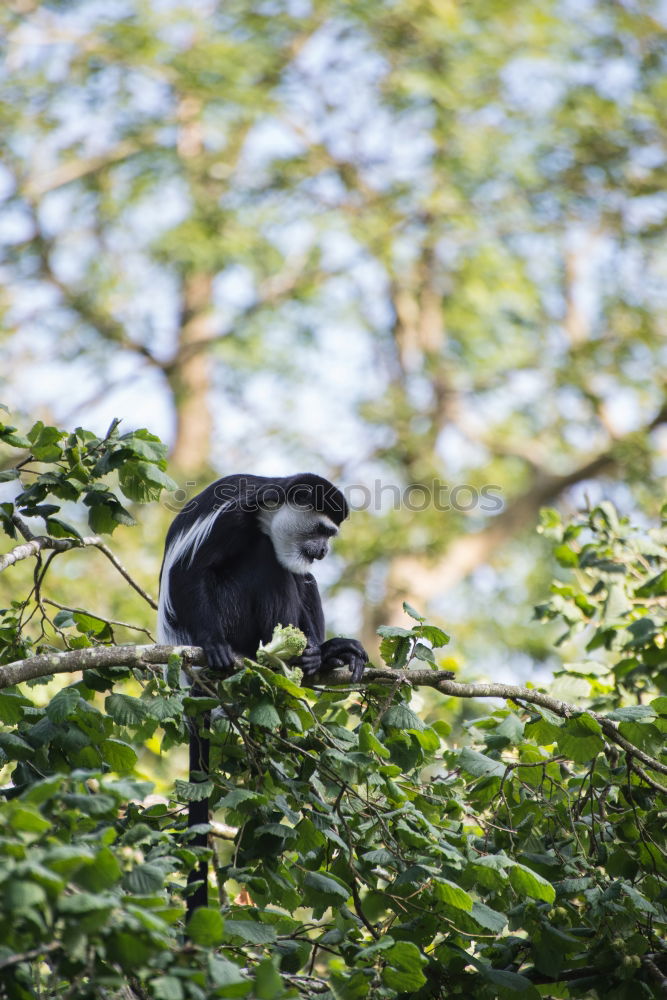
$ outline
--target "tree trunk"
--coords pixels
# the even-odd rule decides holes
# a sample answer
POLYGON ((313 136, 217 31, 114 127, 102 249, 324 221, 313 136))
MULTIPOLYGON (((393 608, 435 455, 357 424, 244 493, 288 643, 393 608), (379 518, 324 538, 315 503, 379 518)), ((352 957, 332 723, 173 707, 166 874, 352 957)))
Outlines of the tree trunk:
POLYGON ((212 275, 205 273, 195 273, 185 278, 183 290, 183 310, 178 352, 168 376, 176 412, 176 435, 171 459, 174 468, 180 472, 194 474, 206 468, 210 463, 213 424, 211 412, 212 362, 210 351, 200 345, 213 338, 212 295, 212 275))

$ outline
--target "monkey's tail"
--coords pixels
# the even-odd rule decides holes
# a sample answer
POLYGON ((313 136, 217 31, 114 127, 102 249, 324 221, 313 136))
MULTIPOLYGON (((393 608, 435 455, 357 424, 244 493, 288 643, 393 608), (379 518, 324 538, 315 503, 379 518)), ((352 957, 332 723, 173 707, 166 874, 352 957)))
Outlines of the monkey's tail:
MULTIPOLYGON (((199 779, 194 777, 195 772, 203 772, 207 777, 210 763, 210 744, 208 739, 200 735, 200 730, 208 731, 210 724, 210 712, 206 712, 201 718, 201 726, 197 718, 190 721, 189 766, 189 781, 196 783, 199 779)), ((206 860, 200 860, 196 867, 191 870, 188 876, 188 886, 196 882, 201 883, 187 899, 187 921, 197 908, 208 905, 208 864, 206 860)), ((196 801, 190 801, 188 809, 188 828, 209 822, 209 797, 196 801)), ((207 848, 208 844, 207 833, 197 833, 190 843, 195 847, 207 848)))

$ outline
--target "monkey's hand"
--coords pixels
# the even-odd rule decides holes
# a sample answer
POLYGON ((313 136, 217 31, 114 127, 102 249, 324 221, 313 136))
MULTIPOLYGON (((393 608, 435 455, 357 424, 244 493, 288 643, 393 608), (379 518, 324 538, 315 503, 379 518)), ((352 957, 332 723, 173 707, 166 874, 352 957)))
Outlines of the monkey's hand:
POLYGON ((352 675, 352 681, 356 683, 361 679, 365 666, 368 661, 368 656, 362 645, 356 639, 337 637, 326 641, 320 647, 323 671, 329 670, 339 667, 348 667, 352 675))
POLYGON ((222 672, 230 672, 235 664, 235 655, 230 645, 223 639, 217 638, 215 639, 202 640, 200 644, 205 653, 209 669, 222 672))
POLYGON ((322 659, 320 647, 314 644, 309 640, 308 644, 301 656, 294 660, 294 664, 300 667, 303 673, 306 678, 318 673, 321 669, 322 665, 322 659))

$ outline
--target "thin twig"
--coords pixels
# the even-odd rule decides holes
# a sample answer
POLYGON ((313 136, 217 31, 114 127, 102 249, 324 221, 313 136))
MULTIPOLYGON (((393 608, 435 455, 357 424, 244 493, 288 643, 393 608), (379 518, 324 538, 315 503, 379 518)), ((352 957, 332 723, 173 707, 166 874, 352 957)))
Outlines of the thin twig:
POLYGON ((636 762, 633 754, 628 754, 628 770, 633 771, 647 784, 653 789, 658 792, 667 795, 667 787, 651 778, 636 762))
POLYGON ((77 613, 85 614, 103 621, 107 624, 141 632, 147 635, 152 642, 154 638, 148 629, 125 622, 117 620, 109 619, 102 615, 85 610, 81 608, 74 608, 60 603, 51 599, 43 598, 43 603, 51 605, 59 609, 77 613))
POLYGON ((157 611, 158 605, 155 599, 150 595, 131 577, 129 573, 105 543, 98 538, 93 543, 92 539, 88 544, 94 544, 96 548, 105 555, 136 592, 140 594, 153 609, 157 611))
POLYGON ((0 556, 0 572, 20 561, 39 554, 43 549, 52 549, 56 551, 63 551, 82 546, 82 544, 97 544, 89 540, 81 540, 68 538, 64 539, 54 539, 47 536, 35 536, 31 535, 29 539, 8 552, 0 556))
POLYGON ((21 953, 16 953, 0 960, 0 969, 6 968, 13 965, 20 964, 21 962, 30 961, 47 953, 55 951, 62 948, 62 942, 55 941, 21 953))

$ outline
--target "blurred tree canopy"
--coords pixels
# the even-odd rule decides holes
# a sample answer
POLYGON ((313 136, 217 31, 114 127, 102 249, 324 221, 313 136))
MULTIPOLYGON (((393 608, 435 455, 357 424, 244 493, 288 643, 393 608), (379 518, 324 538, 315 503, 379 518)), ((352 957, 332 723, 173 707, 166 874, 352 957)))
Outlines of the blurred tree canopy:
POLYGON ((665 285, 667 22, 659 2, 599 0, 536 0, 512 6, 498 0, 379 0, 374 4, 338 1, 84 0, 74 3, 7 0, 0 13, 5 46, 0 82, 3 164, 0 169, 5 397, 17 408, 38 395, 57 420, 120 397, 130 427, 146 421, 135 409, 167 405, 174 422, 172 464, 185 478, 276 462, 328 472, 343 484, 387 483, 433 490, 434 482, 468 487, 451 510, 383 503, 353 517, 341 549, 348 566, 338 586, 366 594, 368 634, 410 594, 422 608, 494 557, 499 577, 478 576, 448 612, 472 620, 490 585, 504 592, 509 621, 541 570, 524 552, 539 507, 604 483, 622 504, 656 511, 665 420, 665 285), (490 483, 505 501, 501 513, 467 501, 490 483))

